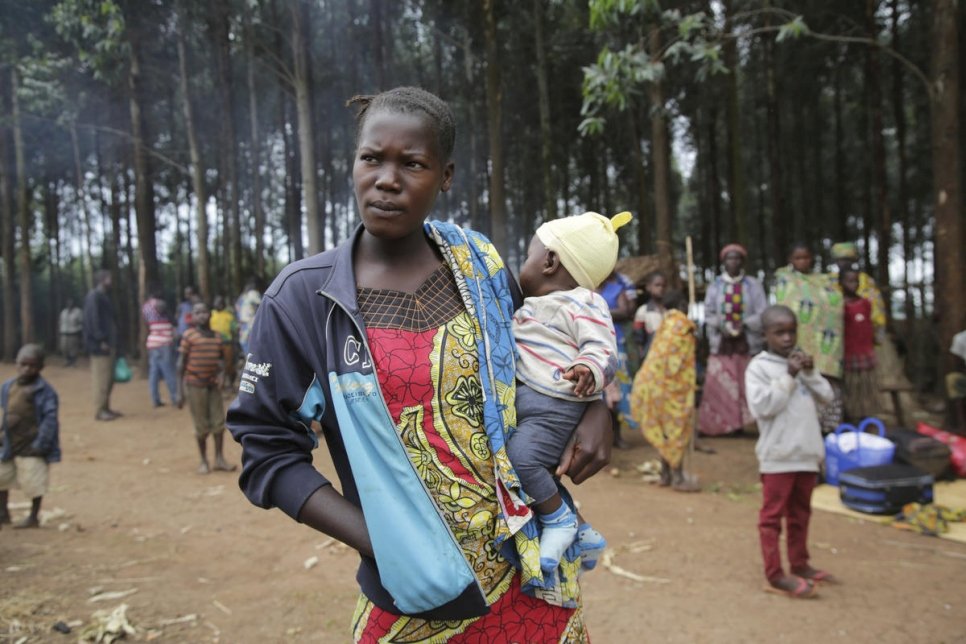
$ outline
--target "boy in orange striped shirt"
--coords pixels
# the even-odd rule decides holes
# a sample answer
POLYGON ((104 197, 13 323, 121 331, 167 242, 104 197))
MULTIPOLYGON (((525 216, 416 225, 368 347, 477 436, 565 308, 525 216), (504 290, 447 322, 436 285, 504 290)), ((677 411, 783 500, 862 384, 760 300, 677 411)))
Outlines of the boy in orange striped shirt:
POLYGON ((211 470, 207 456, 207 436, 212 434, 215 450, 213 470, 232 471, 237 467, 226 463, 223 454, 223 442, 225 426, 225 413, 220 389, 225 375, 225 367, 228 358, 221 336, 209 328, 210 312, 205 302, 194 303, 192 310, 192 326, 181 337, 177 367, 179 380, 179 409, 187 401, 192 415, 201 462, 198 469, 199 474, 208 474, 211 470))

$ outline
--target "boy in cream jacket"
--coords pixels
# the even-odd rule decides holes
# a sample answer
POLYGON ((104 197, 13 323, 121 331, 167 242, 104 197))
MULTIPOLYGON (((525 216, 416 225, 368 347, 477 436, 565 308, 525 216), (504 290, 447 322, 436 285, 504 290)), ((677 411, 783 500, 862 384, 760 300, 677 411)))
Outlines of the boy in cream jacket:
POLYGON ((817 582, 834 582, 829 573, 810 567, 807 546, 808 527, 811 511, 811 497, 824 456, 824 448, 815 401, 828 404, 834 396, 830 384, 814 367, 812 357, 797 348, 797 320, 792 309, 781 305, 768 307, 761 316, 767 350, 754 356, 745 374, 747 399, 751 413, 756 418, 760 435, 756 448, 762 485, 763 501, 758 525, 768 591, 796 598, 815 597, 817 582), (783 572, 779 544, 782 516, 786 518, 788 558, 792 574, 787 575, 783 572))

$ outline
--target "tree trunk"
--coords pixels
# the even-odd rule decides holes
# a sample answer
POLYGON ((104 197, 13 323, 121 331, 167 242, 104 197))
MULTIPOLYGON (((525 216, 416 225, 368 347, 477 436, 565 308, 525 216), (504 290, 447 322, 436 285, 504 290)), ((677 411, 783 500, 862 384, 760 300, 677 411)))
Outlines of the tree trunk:
MULTIPOLYGON (((876 277, 883 299, 886 315, 891 318, 891 287, 889 277, 889 255, 892 239, 891 230, 892 226, 891 215, 887 192, 886 155, 883 133, 883 115, 880 60, 878 46, 868 46, 866 60, 871 106, 872 159, 873 165, 873 193, 877 243, 877 266, 876 277)), ((875 16, 878 8, 878 0, 866 0, 866 13, 868 34, 870 38, 877 38, 878 26, 875 16)))
POLYGON ((45 335, 48 347, 58 347, 58 323, 61 300, 60 257, 58 197, 55 183, 49 176, 44 179, 43 197, 44 201, 44 231, 46 242, 48 272, 47 309, 45 335))
POLYGON ((535 25, 536 71, 538 91, 538 102, 540 121, 541 143, 541 163, 545 216, 545 220, 552 220, 558 217, 552 178, 552 146, 550 100, 548 86, 548 66, 543 21, 543 0, 533 0, 533 17, 535 25))
POLYGON ((385 42, 383 20, 383 0, 369 0, 369 15, 370 27, 369 31, 371 39, 369 45, 374 57, 376 81, 378 91, 384 91, 390 88, 386 87, 385 50, 385 42))
POLYGON ((178 30, 177 47, 182 107, 189 147, 192 189, 195 195, 197 230, 197 274, 199 294, 206 301, 210 301, 212 294, 210 275, 210 260, 208 250, 207 190, 201 153, 197 135, 191 98, 189 89, 184 31, 184 26, 178 30))
POLYGON ((638 112, 630 108, 628 112, 629 123, 632 136, 630 155, 633 163, 634 184, 636 188, 637 205, 638 211, 636 215, 638 253, 643 255, 651 252, 651 229, 653 224, 651 220, 647 184, 646 161, 642 149, 643 132, 638 119, 638 112))
POLYGON ((783 264, 787 256, 788 237, 786 233, 788 227, 783 180, 780 115, 779 104, 780 86, 775 72, 774 51, 774 41, 770 38, 765 38, 764 44, 767 92, 766 108, 768 137, 767 153, 771 170, 769 182, 772 204, 772 226, 773 254, 779 266, 783 264))
MULTIPOLYGON (((149 284, 158 283, 159 277, 156 238, 156 222, 155 218, 153 176, 150 159, 147 153, 147 130, 142 108, 140 60, 136 37, 131 35, 128 77, 129 105, 133 143, 133 159, 135 179, 135 205, 137 224, 139 267, 138 290, 142 300, 149 284)), ((144 327, 140 339, 139 346, 146 337, 146 327, 144 327)))
POLYGON ((486 93, 489 152, 491 166, 489 180, 489 206, 491 225, 491 240, 502 257, 507 258, 507 224, 506 197, 504 181, 504 164, 502 138, 502 101, 501 70, 498 52, 497 23, 494 6, 495 0, 483 0, 486 61, 486 93))
MULTIPOLYGON (((15 221, 11 181, 10 154, 10 141, 5 118, 0 123, 0 255, 2 255, 2 290, 3 328, 2 359, 13 362, 18 348, 15 279, 15 221)), ((0 81, 0 113, 6 114, 7 108, 6 95, 11 85, 0 81)))
MULTIPOLYGON (((893 59, 892 70, 893 85, 892 86, 893 112, 896 128, 896 139, 898 151, 898 174, 897 219, 901 222, 902 236, 903 277, 905 330, 906 337, 911 337, 915 315, 915 309, 910 283, 910 263, 913 259, 912 242, 912 222, 910 217, 907 174, 907 149, 906 132, 907 126, 904 99, 904 85, 903 76, 904 70, 900 61, 893 59)), ((892 47, 899 50, 899 18, 900 10, 898 0, 893 0, 891 29, 892 35, 892 47)))
POLYGON ((710 251, 711 265, 716 266, 718 253, 723 246, 721 207, 720 199, 721 191, 720 178, 718 164, 717 127, 718 113, 712 102, 708 108, 709 115, 707 124, 708 134, 708 156, 710 223, 712 244, 710 251))
POLYGON ((310 255, 321 252, 323 248, 322 229, 319 207, 316 164, 315 139, 310 96, 311 84, 309 64, 307 34, 306 30, 309 25, 309 3, 293 2, 290 6, 293 26, 292 31, 292 48, 294 60, 294 84, 298 122, 298 133, 301 167, 303 194, 308 235, 308 251, 310 255))
POLYGON ((32 227, 32 220, 28 193, 24 144, 20 118, 19 96, 19 76, 16 60, 10 67, 11 102, 16 174, 16 204, 20 234, 19 256, 20 260, 20 312, 21 342, 25 344, 34 341, 35 333, 33 318, 32 280, 31 251, 30 246, 32 227))
MULTIPOLYGON (((748 232, 745 175, 741 152, 742 145, 741 126, 739 115, 738 84, 739 67, 736 52, 737 38, 727 38, 723 48, 724 64, 728 69, 727 84, 727 142, 729 150, 729 188, 731 219, 731 236, 746 247, 750 240, 748 232)), ((725 33, 731 33, 733 26, 731 19, 733 13, 732 0, 725 0, 723 4, 725 13, 725 33)))
POLYGON ((954 334, 961 330, 966 319, 966 277, 966 255, 963 251, 966 246, 961 179, 959 104, 959 76, 960 52, 957 30, 956 0, 936 0, 933 4, 932 72, 932 153, 935 206, 935 262, 936 284, 935 300, 939 317, 940 352, 947 372, 952 369, 952 354, 948 351, 954 334))
MULTIPOLYGON (((468 191, 470 225, 473 229, 489 235, 488 222, 484 222, 480 213, 478 184, 479 176, 477 146, 477 118, 476 101, 470 99, 467 106, 467 110, 469 114, 469 125, 467 136, 469 140, 469 168, 468 191)), ((469 30, 464 31, 463 49, 464 57, 464 71, 467 93, 472 95, 476 86, 473 65, 472 43, 469 30)))
POLYGON ((240 196, 238 177, 233 99, 229 11, 228 0, 218 0, 214 6, 213 26, 218 80, 218 90, 221 106, 219 119, 221 124, 221 170, 225 173, 221 179, 224 199, 222 208, 225 214, 225 233, 221 246, 225 249, 227 285, 222 283, 222 290, 227 287, 233 292, 241 292, 241 225, 239 208, 240 196))
POLYGON ((254 35, 252 31, 250 19, 246 18, 247 72, 247 81, 249 96, 250 134, 251 180, 251 202, 254 218, 254 246, 255 260, 254 273, 261 278, 265 277, 265 255, 264 242, 265 214, 262 203, 260 144, 258 122, 258 104, 255 81, 254 35))
POLYGON ((845 164, 842 97, 843 89, 841 83, 842 64, 836 64, 833 74, 834 80, 834 115, 835 149, 834 161, 835 169, 835 202, 837 217, 835 232, 837 238, 843 241, 851 239, 848 223, 847 178, 847 169, 845 164))
MULTIPOLYGON (((673 248, 671 240, 670 167, 670 159, 662 79, 656 79, 647 86, 651 109, 652 157, 654 176, 654 189, 656 248, 660 264, 669 275, 673 273, 673 248)), ((660 30, 658 26, 652 26, 649 35, 650 41, 649 45, 652 52, 660 52, 660 30)))

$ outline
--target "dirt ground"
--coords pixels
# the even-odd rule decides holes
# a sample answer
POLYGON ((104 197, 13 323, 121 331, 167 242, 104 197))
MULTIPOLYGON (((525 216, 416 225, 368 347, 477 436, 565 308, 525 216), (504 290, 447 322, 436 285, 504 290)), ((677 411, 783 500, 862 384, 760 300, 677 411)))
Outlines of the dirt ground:
MULTIPOLYGON (((60 394, 63 462, 53 467, 51 489, 44 502, 44 526, 38 530, 0 529, 0 642, 73 642, 95 613, 127 603, 127 618, 137 631, 127 639, 166 642, 345 642, 357 592, 353 577, 357 559, 348 549, 274 511, 267 512, 250 505, 238 489, 235 474, 196 475, 197 458, 188 410, 150 408, 145 380, 116 386, 112 405, 125 416, 111 423, 95 423, 89 401, 90 380, 87 368, 66 369, 52 364, 44 373, 60 394), (57 621, 72 626, 70 636, 51 631, 57 621)), ((630 449, 615 454, 613 469, 572 490, 588 518, 606 535, 614 551, 613 564, 648 579, 638 582, 601 568, 582 578, 588 626, 595 642, 963 642, 966 632, 966 546, 821 512, 813 514, 810 542, 814 564, 835 571, 844 584, 824 588, 816 601, 798 601, 764 593, 756 526, 759 497, 752 438, 729 438, 706 441, 718 454, 695 454, 693 466, 706 490, 702 494, 684 495, 646 484, 634 467, 655 456, 640 436, 632 436, 630 449)), ((10 498, 15 521, 26 511, 26 499, 15 490, 10 498)), ((228 439, 227 455, 238 463, 239 447, 228 439)), ((319 468, 331 472, 327 457, 320 451, 319 468)), ((0 379, 13 375, 12 365, 1 365, 0 379)))

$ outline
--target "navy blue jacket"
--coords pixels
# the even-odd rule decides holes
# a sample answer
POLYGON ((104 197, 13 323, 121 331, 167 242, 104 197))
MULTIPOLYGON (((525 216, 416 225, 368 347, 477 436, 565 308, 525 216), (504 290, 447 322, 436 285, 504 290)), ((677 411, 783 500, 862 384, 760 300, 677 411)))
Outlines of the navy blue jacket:
MULTIPOLYGON (((287 266, 266 291, 253 323, 245 368, 241 376, 239 395, 227 412, 227 427, 243 448, 243 466, 239 483, 249 500, 263 508, 277 507, 296 520, 305 500, 329 481, 312 465, 312 450, 318 445, 311 421, 319 421, 346 499, 363 509, 377 561, 363 555, 357 578, 365 595, 383 610, 434 619, 461 619, 484 614, 489 611, 479 583, 407 456, 379 388, 358 306, 352 260, 352 247, 362 230, 360 226, 351 238, 336 248, 287 266)), ((465 233, 466 243, 482 243, 474 233, 465 233)), ((436 223, 431 225, 453 231, 453 225, 436 223)))
MULTIPOLYGON (((58 398, 54 389, 41 377, 35 383, 36 389, 33 395, 33 399, 38 427, 38 434, 31 446, 49 463, 58 462, 62 459, 59 441, 58 398)), ((8 404, 9 390, 16 379, 8 379, 0 388, 0 405, 3 409, 2 429, 4 438, 4 442, 0 460, 5 461, 11 460, 14 456, 12 452, 12 443, 6 421, 6 412, 8 404)))

